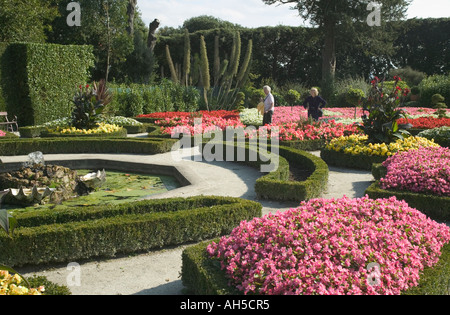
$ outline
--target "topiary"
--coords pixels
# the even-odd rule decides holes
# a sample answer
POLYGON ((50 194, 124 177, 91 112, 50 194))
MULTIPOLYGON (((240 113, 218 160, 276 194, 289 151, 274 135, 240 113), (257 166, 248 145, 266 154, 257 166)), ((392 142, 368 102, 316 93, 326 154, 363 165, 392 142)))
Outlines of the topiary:
POLYGON ((447 114, 445 109, 447 108, 446 104, 444 103, 445 99, 442 95, 438 94, 434 94, 431 99, 431 102, 434 109, 437 109, 437 111, 433 114, 438 115, 439 118, 443 118, 447 117, 447 114))

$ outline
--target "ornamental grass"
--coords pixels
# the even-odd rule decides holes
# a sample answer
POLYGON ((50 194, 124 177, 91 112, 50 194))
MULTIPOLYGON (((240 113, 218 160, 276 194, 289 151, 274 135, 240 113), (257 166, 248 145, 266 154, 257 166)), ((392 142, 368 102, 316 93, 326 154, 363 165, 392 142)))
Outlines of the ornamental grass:
POLYGON ((244 221, 228 236, 222 237, 218 243, 213 242, 206 248, 209 256, 220 261, 221 266, 230 280, 230 284, 246 294, 317 294, 398 295, 409 288, 417 286, 421 272, 426 267, 434 267, 439 260, 442 247, 450 241, 450 228, 444 224, 438 224, 404 202, 394 198, 373 200, 366 196, 358 199, 315 199, 301 203, 299 207, 283 213, 271 214, 248 221, 244 221), (370 269, 371 265, 379 268, 370 269))

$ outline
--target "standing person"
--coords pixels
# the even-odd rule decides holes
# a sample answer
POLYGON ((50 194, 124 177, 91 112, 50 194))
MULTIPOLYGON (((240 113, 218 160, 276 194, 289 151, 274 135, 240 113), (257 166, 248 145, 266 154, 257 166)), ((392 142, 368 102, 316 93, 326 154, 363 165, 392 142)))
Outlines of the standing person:
POLYGON ((320 96, 319 95, 318 91, 315 87, 310 90, 310 96, 307 97, 303 104, 303 107, 308 110, 308 118, 311 117, 315 120, 318 121, 320 117, 322 117, 323 116, 322 109, 326 106, 327 102, 320 96))
POLYGON ((271 88, 267 85, 263 87, 263 90, 266 96, 264 100, 263 99, 264 104, 264 108, 263 125, 264 126, 267 124, 272 124, 272 117, 274 112, 275 102, 274 97, 271 93, 271 88))

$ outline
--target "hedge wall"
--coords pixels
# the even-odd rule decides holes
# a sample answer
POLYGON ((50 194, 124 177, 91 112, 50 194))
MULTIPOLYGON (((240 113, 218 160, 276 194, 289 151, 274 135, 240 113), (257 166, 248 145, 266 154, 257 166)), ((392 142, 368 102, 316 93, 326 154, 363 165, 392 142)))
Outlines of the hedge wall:
POLYGON ((39 151, 45 154, 55 154, 102 153, 119 153, 142 154, 152 154, 165 153, 170 151, 176 140, 172 139, 154 138, 143 139, 137 138, 120 138, 116 139, 106 138, 61 137, 63 138, 22 139, 7 139, 0 141, 0 156, 28 155, 31 152, 39 151))
POLYGON ((13 240, 4 233, 0 235, 0 263, 11 266, 32 265, 60 262, 65 262, 96 257, 112 257, 119 253, 131 253, 189 242, 197 242, 229 234, 242 220, 250 220, 261 215, 262 205, 256 202, 237 198, 199 196, 190 198, 154 199, 118 205, 107 205, 73 209, 69 211, 44 210, 25 213, 12 213, 18 222, 19 227, 15 230, 13 240))
MULTIPOLYGON (((220 263, 216 260, 210 259, 207 254, 206 247, 211 242, 204 242, 193 246, 189 247, 183 251, 182 256, 182 273, 181 273, 183 285, 187 288, 189 294, 198 295, 242 295, 243 293, 232 287, 228 286, 228 280, 224 271, 220 270, 220 263)), ((442 250, 442 254, 438 263, 434 268, 426 267, 420 277, 418 286, 409 289, 402 294, 405 295, 448 295, 448 281, 450 277, 450 243, 447 243, 442 250)), ((220 240, 216 239, 216 243, 220 240)))
POLYGON ((1 55, 2 48, 0 48, 1 65, 0 92, 5 102, 8 113, 16 115, 21 126, 38 125, 57 119, 70 116, 72 109, 71 100, 78 86, 87 82, 90 69, 94 64, 93 48, 89 46, 60 45, 29 43, 13 43, 6 47, 1 55))
POLYGON ((6 102, 3 95, 2 84, 1 85, 2 79, 1 81, 2 75, 2 71, 1 62, 4 54, 9 44, 0 42, 0 111, 7 111, 6 102))

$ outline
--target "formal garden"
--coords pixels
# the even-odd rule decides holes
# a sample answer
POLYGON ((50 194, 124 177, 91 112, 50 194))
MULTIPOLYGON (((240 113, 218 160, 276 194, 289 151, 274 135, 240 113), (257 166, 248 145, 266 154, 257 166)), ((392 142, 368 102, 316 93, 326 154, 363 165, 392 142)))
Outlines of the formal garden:
MULTIPOLYGON (((450 83, 448 49, 438 54, 428 45, 432 67, 421 58, 414 59, 405 47, 418 36, 428 40, 427 31, 449 28, 449 19, 397 21, 389 39, 362 26, 361 37, 380 36, 375 39, 398 48, 381 52, 379 47, 364 47, 351 42, 356 53, 346 46, 335 52, 342 68, 332 73, 325 65, 320 72, 321 57, 310 52, 320 36, 317 28, 287 27, 248 29, 210 17, 192 18, 180 29, 163 28, 156 32, 159 23, 144 26, 134 1, 117 1, 117 11, 111 6, 100 9, 81 0, 91 14, 106 11, 111 25, 83 16, 86 26, 77 32, 64 26, 65 19, 53 11, 65 12, 65 4, 44 6, 45 17, 34 32, 0 30, 0 110, 18 123, 18 128, 6 123, 0 134, 0 155, 3 160, 13 157, 28 158, 28 163, 3 163, 0 175, 0 295, 71 295, 70 288, 41 277, 23 278, 16 270, 24 266, 44 266, 83 260, 104 259, 185 245, 180 270, 184 293, 200 295, 246 294, 267 295, 301 294, 408 295, 448 294, 450 289, 450 115, 450 83), (171 153, 179 142, 202 151, 233 152, 232 161, 260 170, 276 152, 276 168, 262 172, 253 185, 258 198, 253 200, 228 196, 204 196, 153 199, 152 195, 190 185, 176 180, 181 174, 166 177, 155 174, 143 164, 122 164, 109 161, 63 160, 64 155, 96 154, 105 156, 126 155, 141 157, 171 153), (371 171, 374 180, 361 198, 324 199, 331 167, 371 171), (328 101, 319 120, 312 120, 303 104, 312 86, 328 101), (271 85, 276 105, 271 124, 263 125, 263 117, 258 106, 264 96, 263 85, 271 85), (263 215, 261 201, 295 202, 299 205, 286 211, 263 215), (54 165, 44 160, 47 155, 59 155, 62 165, 54 165), (388 69, 382 58, 389 58, 395 69, 388 69), (260 48, 275 31, 277 38, 260 48), (224 139, 230 129, 233 137, 224 139)), ((446 40, 438 37, 431 42, 439 47, 446 40)), ((339 37, 356 30, 339 29, 339 37)), ((8 16, 13 16, 13 8, 5 6, 8 16)))

